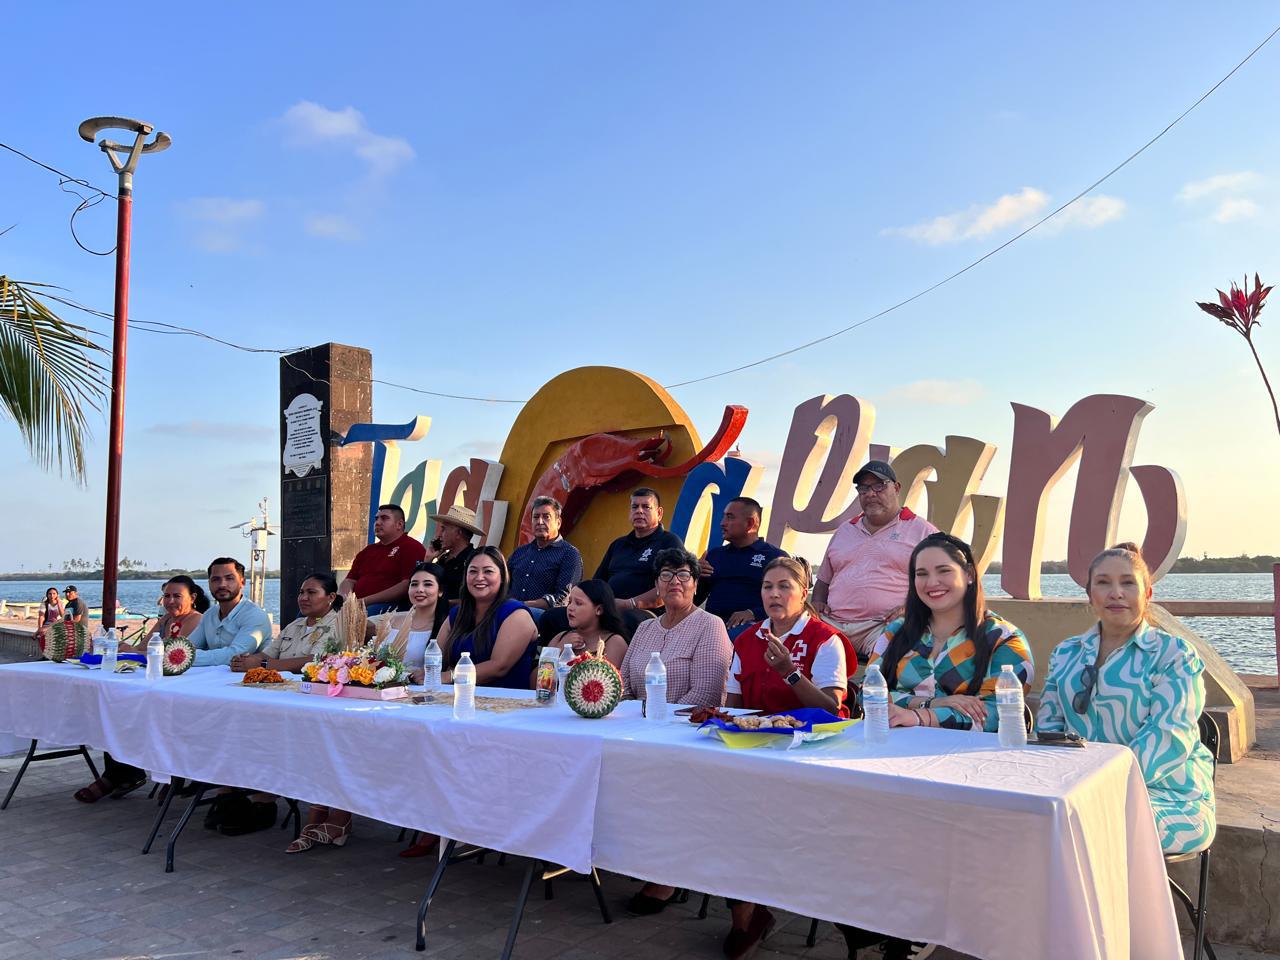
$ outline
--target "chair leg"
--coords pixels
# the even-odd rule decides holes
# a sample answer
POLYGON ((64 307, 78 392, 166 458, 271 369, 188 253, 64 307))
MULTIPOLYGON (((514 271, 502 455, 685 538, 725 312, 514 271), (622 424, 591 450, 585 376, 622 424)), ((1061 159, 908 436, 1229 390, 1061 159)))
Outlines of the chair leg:
POLYGON ((165 873, 174 873, 174 858, 176 846, 179 837, 194 813, 204 794, 210 787, 206 784, 200 784, 197 788, 171 835, 166 848, 166 858, 165 873))
POLYGON ((507 854, 504 852, 499 852, 498 860, 497 861, 497 865, 501 867, 506 865, 507 859, 507 854))
POLYGON ((544 900, 549 901, 554 899, 553 881, 550 879, 544 879, 544 900))
POLYGON ((709 893, 704 893, 699 910, 697 915, 698 919, 702 920, 707 918, 711 896, 709 893))
POLYGON ((301 813, 297 799, 285 798, 288 807, 288 811, 281 825, 281 829, 285 829, 292 821, 293 824, 293 839, 297 841, 301 832, 301 813))
POLYGON ((407 827, 401 827, 398 834, 396 842, 401 844, 404 840, 406 835, 407 827))
POLYGON ((83 757, 89 768, 95 782, 101 777, 86 747, 82 744, 79 748, 79 752, 83 757))
POLYGON ((1207 946, 1211 957, 1216 960, 1212 946, 1207 943, 1205 936, 1209 878, 1210 856, 1211 850, 1207 849, 1200 854, 1200 862, 1198 900, 1195 918, 1195 940, 1193 960, 1202 960, 1207 946))
POLYGON ((819 926, 819 920, 813 917, 806 939, 806 946, 810 948, 815 947, 817 940, 817 934, 819 926))
POLYGON ((597 869, 592 866, 589 876, 590 881, 600 909, 604 924, 612 924, 612 919, 611 914, 604 895, 601 881, 597 869))
POLYGON ((35 753, 38 740, 32 739, 29 749, 6 794, 2 803, 0 803, 0 810, 6 809, 18 785, 21 781, 35 753))
POLYGON ((535 872, 540 866, 545 869, 546 863, 531 858, 524 876, 516 904, 513 918, 500 960, 510 960, 514 947, 525 908, 531 888, 535 872))
POLYGON ((457 840, 450 839, 443 850, 431 880, 424 895, 419 904, 417 916, 417 927, 415 949, 420 952, 426 950, 426 917, 431 901, 437 890, 445 871, 448 866, 456 848, 457 840))
POLYGON ((144 856, 148 853, 169 811, 170 806, 179 788, 180 778, 174 778, 168 786, 155 818, 150 832, 141 852, 144 856))
POLYGON ((153 782, 153 786, 149 792, 147 798, 149 800, 154 799, 156 795, 160 788, 160 784, 156 782, 153 782))

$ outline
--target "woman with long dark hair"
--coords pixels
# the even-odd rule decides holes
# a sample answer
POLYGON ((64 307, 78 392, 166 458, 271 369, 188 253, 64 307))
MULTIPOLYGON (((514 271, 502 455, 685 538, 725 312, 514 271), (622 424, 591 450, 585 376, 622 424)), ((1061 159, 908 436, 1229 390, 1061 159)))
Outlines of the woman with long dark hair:
POLYGON ((56 587, 49 587, 46 592, 45 597, 40 606, 36 637, 41 641, 44 637, 46 628, 55 622, 62 619, 64 614, 64 607, 59 593, 56 587))
POLYGON ((878 663, 891 691, 890 726, 929 726, 959 729, 978 727, 993 733, 998 725, 994 686, 1004 664, 1010 664, 1026 690, 1035 675, 1030 647, 1019 629, 986 608, 985 597, 969 544, 949 534, 937 533, 923 539, 913 551, 909 566, 912 576, 903 617, 887 625, 869 662, 878 663))
POLYGON ((476 686, 527 689, 533 666, 537 629, 527 607, 509 597, 510 576, 504 556, 498 548, 489 545, 477 549, 468 562, 460 602, 450 612, 439 638, 446 670, 442 677, 443 682, 452 684, 452 672, 464 652, 469 652, 476 667, 476 686))
POLYGON ((387 641, 393 653, 403 661, 413 683, 420 684, 425 680, 425 651, 433 636, 438 638, 450 608, 444 593, 447 575, 444 567, 437 563, 423 560, 417 563, 409 579, 408 596, 410 607, 408 611, 387 613, 368 618, 371 637, 381 622, 386 622, 390 629, 387 641))
POLYGON ((559 633, 548 646, 557 648, 570 647, 577 653, 595 652, 600 642, 605 641, 604 657, 620 669, 628 646, 625 628, 613 591, 605 580, 591 579, 580 582, 571 588, 566 603, 566 612, 570 629, 559 633))

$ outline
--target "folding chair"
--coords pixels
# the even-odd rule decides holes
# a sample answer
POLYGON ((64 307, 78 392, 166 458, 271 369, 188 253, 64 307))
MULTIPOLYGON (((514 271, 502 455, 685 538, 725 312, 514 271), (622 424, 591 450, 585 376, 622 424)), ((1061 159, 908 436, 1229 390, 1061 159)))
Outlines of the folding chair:
MULTIPOLYGON (((1205 922, 1208 898, 1211 846, 1199 852, 1179 854, 1166 854, 1164 858, 1166 864, 1190 861, 1199 857, 1198 897, 1194 904, 1188 893, 1170 877, 1169 884, 1175 899, 1183 904, 1194 927, 1195 942, 1193 960, 1201 960, 1206 955, 1212 960, 1216 960, 1216 954, 1211 943, 1205 939, 1205 922)), ((1213 773, 1215 781, 1220 744, 1220 732, 1215 720, 1207 712, 1200 715, 1199 722, 1200 740, 1210 752, 1213 762, 1213 773)))

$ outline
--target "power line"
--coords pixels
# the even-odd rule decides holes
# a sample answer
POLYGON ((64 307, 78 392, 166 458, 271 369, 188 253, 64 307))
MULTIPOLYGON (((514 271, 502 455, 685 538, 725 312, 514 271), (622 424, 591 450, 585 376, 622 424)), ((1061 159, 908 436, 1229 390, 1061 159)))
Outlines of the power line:
POLYGON ((778 353, 716 373, 668 385, 667 390, 704 382, 756 367, 801 351, 833 339, 887 315, 925 296, 965 274, 1035 230, 1080 200, 1121 170, 1161 139, 1175 126, 1208 98, 1280 32, 1278 26, 1242 60, 1191 105, 1153 137, 1101 177, 1049 213, 1020 232, 962 268, 917 293, 878 312, 840 329, 778 353))
POLYGON ((0 147, 58 176, 60 189, 77 197, 81 201, 70 214, 69 227, 74 242, 85 252, 98 256, 109 256, 116 250, 115 244, 107 251, 94 250, 83 243, 76 233, 75 220, 80 213, 100 203, 107 198, 118 199, 117 195, 104 190, 81 178, 75 177, 39 160, 8 144, 0 142, 0 147), (94 192, 92 196, 86 197, 72 189, 68 188, 67 184, 74 184, 94 192))
MULTIPOLYGON (((834 339, 896 311, 922 298, 969 272, 1034 231, 1085 197, 1144 153, 1204 102, 1246 64, 1280 32, 1278 26, 1228 72, 1194 102, 1154 136, 1100 177, 1066 201, 1018 233, 963 267, 911 296, 842 328, 783 351, 715 373, 667 385, 667 390, 705 382, 766 364, 834 339)), ((152 321, 129 320, 129 326, 147 332, 170 335, 187 335, 205 339, 243 352, 277 354, 294 370, 304 373, 284 356, 303 348, 283 349, 252 347, 215 337, 197 329, 152 321)), ((99 196, 83 201, 72 215, 72 231, 74 239, 74 218, 77 213, 113 195, 81 179, 72 177, 0 141, 1 147, 59 176, 65 182, 75 183, 96 192, 99 196)), ((526 400, 474 396, 435 391, 371 377, 369 382, 428 396, 484 403, 523 404, 526 400)), ((112 315, 58 295, 44 294, 48 298, 101 318, 114 320, 112 315)), ((98 331, 89 330, 100 337, 106 336, 98 331)))

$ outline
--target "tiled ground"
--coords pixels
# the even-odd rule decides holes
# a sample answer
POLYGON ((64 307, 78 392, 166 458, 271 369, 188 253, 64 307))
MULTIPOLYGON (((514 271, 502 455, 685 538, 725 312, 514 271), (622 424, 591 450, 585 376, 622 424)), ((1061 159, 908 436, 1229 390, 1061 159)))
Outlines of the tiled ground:
MULTIPOLYGON (((353 839, 343 849, 319 848, 293 857, 282 854, 289 836, 279 828, 234 839, 203 830, 195 819, 179 843, 176 873, 163 874, 163 832, 150 856, 139 851, 155 809, 142 790, 127 799, 82 806, 70 794, 88 780, 82 760, 44 762, 30 768, 8 810, 0 814, 0 960, 82 958, 234 958, 238 960, 356 960, 360 958, 413 959, 414 913, 434 861, 398 859, 395 827, 359 819, 353 839)), ((616 922, 604 926, 587 882, 570 877, 556 882, 554 900, 545 901, 535 886, 514 955, 521 960, 585 960, 694 958, 717 960, 728 917, 722 901, 715 901, 708 920, 696 919, 696 899, 651 918, 628 917, 621 904, 636 886, 624 878, 606 875, 604 881, 616 922)), ((498 867, 492 857, 483 866, 469 863, 452 866, 432 907, 426 956, 434 958, 496 958, 500 952, 522 874, 523 860, 498 867)), ((825 923, 818 946, 806 949, 807 919, 781 914, 779 928, 755 956, 839 960, 845 957, 843 940, 825 923)), ((0 787, 6 790, 20 760, 0 760, 0 787)), ((1219 949, 1221 960, 1262 959, 1260 954, 1219 949)), ((937 960, 962 960, 956 953, 939 950, 937 960)))

